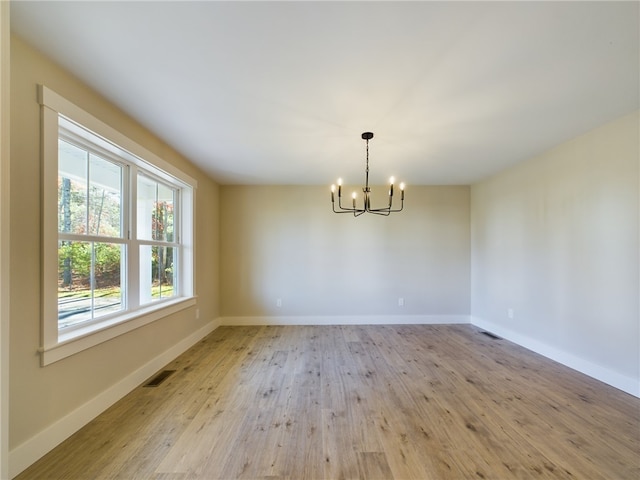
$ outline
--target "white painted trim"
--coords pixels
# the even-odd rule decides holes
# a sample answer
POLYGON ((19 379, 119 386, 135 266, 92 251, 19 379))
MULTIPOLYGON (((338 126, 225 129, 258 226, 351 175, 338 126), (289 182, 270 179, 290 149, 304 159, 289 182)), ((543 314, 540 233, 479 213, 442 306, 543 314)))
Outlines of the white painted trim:
MULTIPOLYGON (((124 135, 43 85, 38 85, 38 95, 41 106, 42 220, 42 285, 41 340, 40 344, 41 366, 45 366, 185 308, 195 305, 196 300, 193 294, 195 269, 192 263, 195 257, 193 216, 195 212, 194 204, 197 181, 124 135), (57 253, 58 235, 56 202, 50 200, 57 197, 57 184, 48 180, 58 178, 58 143, 61 125, 66 131, 83 138, 88 135, 103 148, 126 160, 135 171, 137 167, 162 179, 181 189, 182 195, 179 202, 182 214, 181 242, 182 254, 180 265, 181 297, 142 307, 133 300, 135 294, 130 295, 128 309, 124 314, 76 329, 58 331, 58 301, 55 289, 58 273, 57 253)), ((128 277, 130 286, 137 284, 133 280, 138 269, 136 235, 132 234, 134 239, 128 238, 129 247, 128 277)), ((135 199, 135 180, 130 186, 135 199)), ((134 217, 132 229, 136 230, 134 217)))
POLYGON ((111 323, 105 320, 96 326, 92 325, 84 329, 78 329, 67 335, 62 334, 58 342, 44 347, 40 349, 41 357, 41 365, 45 366, 119 336, 190 307, 195 306, 197 302, 197 297, 171 299, 158 305, 153 305, 118 317, 111 323))
MULTIPOLYGON (((46 350, 50 344, 55 344, 58 340, 58 294, 57 290, 58 280, 58 219, 57 202, 51 199, 57 199, 58 191, 58 113, 44 106, 41 110, 41 160, 42 172, 40 185, 42 193, 41 204, 41 232, 42 238, 41 249, 41 319, 40 346, 46 350)), ((41 365, 45 366, 47 362, 43 355, 41 365)))
POLYGON ((13 478, 44 455, 122 398, 166 365, 214 330, 219 326, 219 320, 213 320, 130 374, 117 383, 29 439, 9 452, 9 478, 13 478))
POLYGON ((356 315, 352 316, 254 316, 220 317, 220 325, 231 326, 264 325, 348 325, 352 324, 365 325, 398 324, 466 324, 470 323, 470 317, 467 315, 356 315))
POLYGON ((487 320, 478 317, 472 316, 471 323, 480 328, 484 329, 501 337, 566 366, 637 397, 640 397, 640 379, 636 379, 624 375, 586 360, 529 337, 495 324, 487 320))
POLYGON ((10 297, 9 293, 10 287, 9 263, 10 255, 9 243, 10 189, 9 177, 10 169, 10 13, 10 1, 0 1, 0 479, 7 479, 9 474, 9 353, 10 342, 9 337, 10 330, 9 309, 10 297))

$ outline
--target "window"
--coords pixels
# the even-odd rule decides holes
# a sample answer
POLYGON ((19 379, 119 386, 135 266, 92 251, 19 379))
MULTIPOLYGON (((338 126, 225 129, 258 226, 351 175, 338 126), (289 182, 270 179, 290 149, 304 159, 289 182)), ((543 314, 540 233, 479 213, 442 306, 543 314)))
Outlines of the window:
POLYGON ((74 142, 64 127, 65 121, 62 117, 59 123, 58 175, 58 329, 63 330, 121 312, 126 308, 126 253, 128 245, 123 235, 123 190, 126 166, 101 157, 88 146, 83 146, 81 141, 74 142))
POLYGON ((178 190, 153 179, 139 174, 137 180, 137 208, 138 212, 137 231, 140 247, 140 269, 141 287, 140 291, 141 303, 148 303, 158 299, 169 298, 176 294, 173 271, 178 258, 179 245, 176 241, 174 227, 175 222, 174 207, 178 190))
POLYGON ((187 307, 195 304, 193 274, 193 203, 196 185, 194 180, 45 87, 40 92, 43 120, 43 327, 42 364, 48 364, 187 307))

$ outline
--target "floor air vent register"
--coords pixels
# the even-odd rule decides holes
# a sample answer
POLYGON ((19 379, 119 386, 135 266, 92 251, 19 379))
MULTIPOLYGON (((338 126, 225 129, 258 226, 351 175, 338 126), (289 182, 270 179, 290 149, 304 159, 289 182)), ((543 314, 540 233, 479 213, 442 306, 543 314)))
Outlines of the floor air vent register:
POLYGON ((156 387, 163 383, 168 377, 175 373, 175 370, 163 370, 156 375, 143 385, 143 387, 156 387))
POLYGON ((480 332, 484 335, 496 340, 500 340, 501 338, 494 334, 490 332, 484 331, 480 332))

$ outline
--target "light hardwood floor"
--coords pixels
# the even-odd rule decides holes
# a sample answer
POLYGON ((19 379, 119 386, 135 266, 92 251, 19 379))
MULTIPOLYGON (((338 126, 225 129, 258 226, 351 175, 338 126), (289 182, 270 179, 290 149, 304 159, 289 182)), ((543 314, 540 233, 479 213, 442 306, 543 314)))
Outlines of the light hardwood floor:
POLYGON ((149 479, 153 480, 216 479, 489 479, 536 478, 617 480, 640 478, 640 400, 503 340, 491 339, 472 326, 401 326, 323 326, 221 327, 166 367, 177 371, 157 388, 138 388, 23 473, 18 479, 149 479))

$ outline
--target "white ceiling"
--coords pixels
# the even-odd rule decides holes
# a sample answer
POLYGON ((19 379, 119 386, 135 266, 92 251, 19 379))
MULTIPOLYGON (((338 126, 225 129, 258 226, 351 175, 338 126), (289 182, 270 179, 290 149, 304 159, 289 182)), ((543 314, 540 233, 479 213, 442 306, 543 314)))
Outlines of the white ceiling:
POLYGON ((102 2, 14 2, 10 5, 12 30, 124 110, 220 182, 227 184, 331 184, 338 175, 355 184, 364 180, 364 142, 359 136, 364 130, 376 133, 370 144, 371 183, 381 183, 392 174, 410 184, 469 184, 639 108, 639 2, 102 2))

